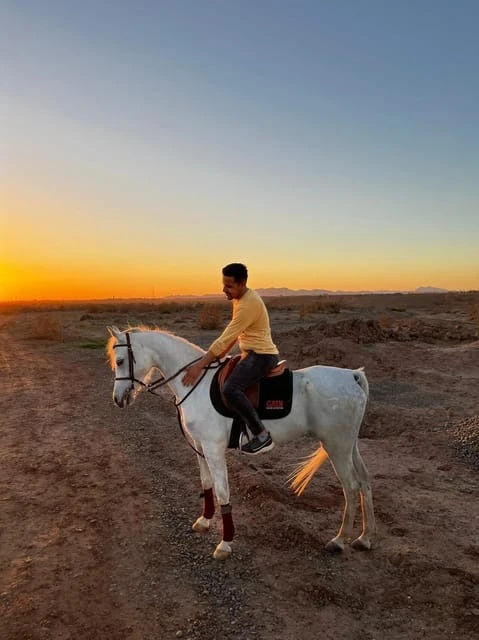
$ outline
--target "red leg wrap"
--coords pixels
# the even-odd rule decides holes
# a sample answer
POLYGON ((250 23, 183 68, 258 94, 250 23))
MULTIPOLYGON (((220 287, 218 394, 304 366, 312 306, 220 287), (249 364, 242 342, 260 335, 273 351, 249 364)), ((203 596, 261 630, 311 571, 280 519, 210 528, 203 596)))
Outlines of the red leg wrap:
POLYGON ((229 542, 233 540, 234 535, 235 531, 231 512, 227 513, 222 513, 222 538, 225 542, 229 542))
POLYGON ((203 511, 202 516, 210 520, 213 516, 215 511, 214 497, 213 494, 213 489, 212 488, 208 489, 205 489, 203 493, 203 511))

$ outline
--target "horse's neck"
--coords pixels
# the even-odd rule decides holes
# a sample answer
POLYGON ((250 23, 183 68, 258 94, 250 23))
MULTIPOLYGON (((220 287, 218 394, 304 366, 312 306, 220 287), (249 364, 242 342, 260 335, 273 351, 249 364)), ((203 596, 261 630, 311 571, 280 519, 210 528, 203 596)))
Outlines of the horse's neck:
POLYGON ((145 333, 145 346, 151 351, 153 365, 160 369, 165 377, 170 377, 183 367, 201 356, 204 352, 201 348, 186 341, 178 337, 167 333, 150 331, 152 332, 145 333))

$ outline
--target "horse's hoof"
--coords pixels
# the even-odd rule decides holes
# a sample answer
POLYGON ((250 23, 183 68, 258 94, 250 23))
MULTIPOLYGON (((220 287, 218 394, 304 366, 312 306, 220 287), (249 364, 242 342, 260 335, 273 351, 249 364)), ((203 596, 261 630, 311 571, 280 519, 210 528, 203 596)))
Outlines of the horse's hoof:
POLYGON ((192 528, 192 530, 197 533, 208 533, 210 528, 210 521, 202 516, 201 516, 193 523, 192 528))
POLYGON ((335 539, 334 539, 330 541, 325 545, 325 547, 326 551, 330 553, 339 553, 343 551, 344 549, 344 543, 341 542, 335 539))
POLYGON ((351 547, 356 550, 361 551, 370 550, 372 549, 372 545, 371 541, 367 538, 360 536, 351 543, 351 547))
POLYGON ((230 557, 232 552, 231 546, 227 542, 223 541, 218 544, 213 554, 213 559, 223 561, 230 557))

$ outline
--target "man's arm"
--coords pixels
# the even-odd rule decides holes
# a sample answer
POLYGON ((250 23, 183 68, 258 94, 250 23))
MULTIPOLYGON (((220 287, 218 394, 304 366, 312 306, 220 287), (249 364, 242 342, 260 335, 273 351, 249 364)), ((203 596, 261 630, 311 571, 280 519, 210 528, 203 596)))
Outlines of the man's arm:
POLYGON ((187 369, 187 371, 183 377, 182 381, 185 386, 191 386, 201 374, 202 370, 214 361, 214 360, 223 356, 232 348, 239 336, 251 323, 254 319, 255 310, 250 307, 239 306, 232 319, 218 339, 213 342, 208 351, 202 359, 187 369))
POLYGON ((246 330, 251 324, 255 320, 256 312, 255 308, 241 306, 237 310, 234 316, 221 335, 211 344, 210 349, 213 352, 218 356, 226 354, 236 341, 242 332, 246 330))

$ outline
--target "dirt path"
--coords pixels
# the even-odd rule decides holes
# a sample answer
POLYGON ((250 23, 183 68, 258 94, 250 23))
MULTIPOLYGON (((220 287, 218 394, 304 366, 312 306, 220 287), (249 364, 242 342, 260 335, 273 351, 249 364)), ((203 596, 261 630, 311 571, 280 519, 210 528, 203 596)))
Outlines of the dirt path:
MULTIPOLYGON (((479 638, 477 473, 457 459, 443 430, 431 428, 431 410, 442 416, 452 415, 468 400, 467 389, 455 399, 442 387, 433 361, 460 358, 458 352, 434 354, 422 366, 438 378, 431 385, 442 399, 431 404, 430 374, 403 390, 410 404, 405 408, 387 385, 398 376, 387 375, 383 345, 371 352, 372 402, 361 449, 372 478, 380 535, 379 545, 372 553, 347 552, 331 557, 322 548, 339 526, 343 501, 339 485, 329 466, 323 468, 301 499, 293 496, 285 483, 289 470, 316 445, 306 439, 250 462, 233 451, 228 458, 237 536, 232 559, 221 565, 210 556, 219 538, 219 520, 209 536, 195 536, 189 529, 200 511, 198 463, 177 430, 175 413, 168 392, 162 398, 140 397, 134 406, 122 412, 111 403, 111 377, 102 352, 60 344, 16 339, 0 331, 0 611, 2 640, 162 639, 180 637, 208 640, 298 640, 305 637, 353 640, 479 638), (408 426, 417 420, 418 429, 393 429, 404 417, 408 426), (429 405, 411 399, 419 389, 429 405)), ((477 368, 464 367, 464 375, 476 376, 477 368)))

